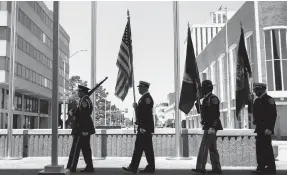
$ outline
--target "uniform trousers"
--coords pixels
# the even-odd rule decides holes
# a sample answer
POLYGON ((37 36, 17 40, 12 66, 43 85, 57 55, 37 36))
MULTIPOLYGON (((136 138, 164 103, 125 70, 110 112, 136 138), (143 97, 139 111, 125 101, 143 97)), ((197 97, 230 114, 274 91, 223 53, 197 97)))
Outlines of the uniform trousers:
POLYGON ((257 165, 257 170, 264 170, 266 167, 272 170, 275 170, 276 168, 274 155, 273 151, 271 135, 265 135, 265 133, 257 133, 256 140, 256 153, 257 161, 258 167, 257 165))
POLYGON ((78 163, 80 152, 80 150, 82 150, 83 156, 86 164, 88 168, 93 168, 92 155, 90 144, 90 135, 85 136, 81 135, 82 136, 76 135, 73 136, 73 141, 71 149, 67 166, 68 169, 73 170, 75 171, 78 163))
POLYGON ((208 130, 204 130, 204 132, 201 143, 197 158, 197 160, 196 169, 203 170, 205 171, 205 167, 207 162, 208 150, 210 153, 210 158, 213 170, 221 170, 219 155, 217 148, 216 137, 217 139, 216 134, 208 134, 208 130))
POLYGON ((150 170, 154 170, 155 168, 154 152, 153 147, 152 138, 152 134, 147 132, 143 133, 138 132, 136 138, 134 150, 131 162, 129 167, 134 170, 137 170, 140 163, 141 157, 142 157, 142 153, 145 152, 146 159, 148 164, 146 167, 146 169, 150 170))

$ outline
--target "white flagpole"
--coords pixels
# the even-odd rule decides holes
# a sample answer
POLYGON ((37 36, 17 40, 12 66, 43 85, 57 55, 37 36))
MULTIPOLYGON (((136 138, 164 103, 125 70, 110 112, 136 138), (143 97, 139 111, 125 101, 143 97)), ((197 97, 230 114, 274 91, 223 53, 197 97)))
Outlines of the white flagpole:
MULTIPOLYGON (((93 87, 95 86, 97 82, 96 77, 97 64, 96 63, 96 54, 97 48, 96 50, 97 31, 97 1, 92 1, 91 4, 91 87, 93 87)), ((92 135, 91 138, 91 142, 92 154, 93 160, 98 159, 96 160, 101 160, 105 159, 100 156, 101 157, 94 157, 95 149, 95 135, 92 135)), ((96 104, 96 95, 94 92, 92 95, 92 100, 93 106, 97 105, 96 104)), ((95 115, 96 114, 95 107, 94 107, 93 111, 92 116, 95 127, 95 115)), ((96 110, 98 110, 97 108, 96 110)))
POLYGON ((181 118, 179 108, 178 109, 179 103, 179 83, 180 85, 179 76, 180 65, 179 50, 179 8, 178 1, 174 1, 176 2, 173 2, 174 22, 174 75, 175 95, 175 141, 176 151, 175 156, 177 157, 181 157, 181 118))
POLYGON ((175 96, 175 108, 174 106, 175 114, 175 156, 173 157, 167 157, 168 160, 182 159, 191 159, 187 157, 183 158, 182 156, 182 152, 181 135, 181 120, 179 108, 179 104, 180 78, 179 74, 180 70, 180 61, 179 54, 180 56, 179 50, 180 52, 179 45, 179 8, 178 1, 173 1, 173 11, 174 31, 174 76, 175 96))

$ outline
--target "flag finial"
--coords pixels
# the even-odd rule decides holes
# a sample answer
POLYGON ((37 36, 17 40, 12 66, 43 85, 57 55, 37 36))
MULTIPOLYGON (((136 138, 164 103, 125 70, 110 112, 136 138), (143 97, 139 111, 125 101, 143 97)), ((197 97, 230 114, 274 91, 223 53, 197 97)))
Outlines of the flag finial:
POLYGON ((189 21, 188 23, 188 27, 190 27, 189 21))

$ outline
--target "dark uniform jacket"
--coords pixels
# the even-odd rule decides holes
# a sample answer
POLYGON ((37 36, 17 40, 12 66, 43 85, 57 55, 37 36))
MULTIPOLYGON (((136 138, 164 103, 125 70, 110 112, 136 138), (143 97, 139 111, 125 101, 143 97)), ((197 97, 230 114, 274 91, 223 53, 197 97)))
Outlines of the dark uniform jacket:
MULTIPOLYGON (((211 93, 210 93, 206 95, 206 96, 203 100, 201 107, 201 112, 202 120, 203 130, 207 130, 211 128, 213 128, 217 130, 223 130, 223 128, 220 119, 220 113, 219 106, 220 102, 217 96, 211 93)), ((196 103, 197 112, 199 113, 198 105, 196 103)))
POLYGON ((148 132, 150 133, 154 133, 154 128, 153 111, 153 107, 154 103, 152 98, 150 94, 148 93, 147 93, 143 95, 138 102, 138 105, 136 109, 136 115, 137 119, 136 123, 138 124, 138 132, 140 128, 144 129, 148 132))
POLYGON ((72 132, 72 134, 79 134, 83 132, 88 132, 89 134, 93 134, 95 133, 95 129, 93 121, 91 117, 91 116, 93 109, 93 105, 89 97, 87 96, 85 96, 81 98, 77 107, 74 113, 75 120, 74 125, 72 132))
POLYGON ((256 126, 255 131, 255 133, 265 133, 265 130, 268 129, 272 131, 272 134, 274 134, 274 129, 277 116, 277 114, 276 105, 274 99, 265 93, 262 96, 255 99, 253 106, 254 122, 256 126))

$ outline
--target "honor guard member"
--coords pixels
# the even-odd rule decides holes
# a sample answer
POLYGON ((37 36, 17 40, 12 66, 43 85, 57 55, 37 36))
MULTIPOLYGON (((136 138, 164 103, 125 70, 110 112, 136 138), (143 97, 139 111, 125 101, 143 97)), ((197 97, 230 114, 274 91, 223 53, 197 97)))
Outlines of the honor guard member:
POLYGON ((149 92, 148 91, 150 84, 146 82, 142 81, 140 81, 138 87, 139 93, 143 96, 139 99, 138 104, 134 103, 133 106, 135 108, 136 112, 137 122, 136 122, 138 126, 137 133, 134 150, 131 162, 129 166, 127 167, 123 167, 123 170, 130 172, 136 173, 144 150, 146 158, 148 164, 145 168, 144 170, 140 170, 140 173, 154 173, 155 171, 155 166, 154 153, 152 139, 152 133, 154 133, 153 108, 154 103, 152 98, 149 92))
POLYGON ((78 162, 80 151, 81 150, 82 150, 83 156, 86 164, 86 168, 80 172, 94 172, 93 164, 92 159, 92 154, 90 144, 90 135, 95 134, 95 130, 93 122, 91 116, 93 109, 93 105, 90 99, 87 95, 89 90, 90 89, 84 86, 78 85, 78 95, 80 99, 77 108, 73 111, 75 112, 69 111, 70 115, 73 115, 74 119, 74 124, 72 132, 73 136, 73 142, 71 150, 67 167, 71 172, 75 172, 78 162))
MULTIPOLYGON (((210 153, 210 158, 212 166, 212 171, 207 172, 211 174, 222 174, 219 155, 217 148, 217 147, 216 138, 217 140, 216 134, 218 130, 223 130, 220 119, 220 115, 219 106, 220 102, 217 96, 212 93, 213 89, 213 85, 211 81, 209 80, 204 80, 202 83, 202 93, 204 96, 204 98, 200 107, 202 120, 201 123, 203 126, 204 133, 202 139, 202 140, 198 154, 197 159, 196 169, 192 169, 192 172, 193 171, 200 174, 205 174, 206 172, 206 171, 205 167, 207 162, 208 150, 210 153)), ((199 106, 196 102, 195 105, 197 109, 198 114, 199 112, 199 106)))
POLYGON ((252 172, 258 174, 264 173, 271 174, 276 174, 276 168, 274 155, 272 146, 272 142, 271 135, 274 134, 274 129, 276 121, 277 115, 276 105, 274 99, 266 93, 266 84, 259 83, 255 83, 253 89, 255 93, 258 98, 256 98, 253 104, 253 110, 254 120, 253 122, 256 127, 254 132, 257 133, 256 140, 256 148, 257 166, 257 170, 252 172))

